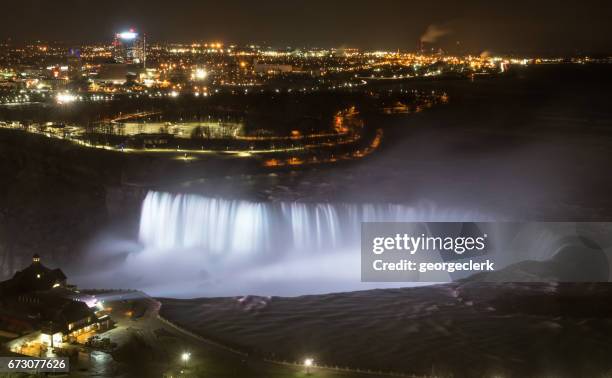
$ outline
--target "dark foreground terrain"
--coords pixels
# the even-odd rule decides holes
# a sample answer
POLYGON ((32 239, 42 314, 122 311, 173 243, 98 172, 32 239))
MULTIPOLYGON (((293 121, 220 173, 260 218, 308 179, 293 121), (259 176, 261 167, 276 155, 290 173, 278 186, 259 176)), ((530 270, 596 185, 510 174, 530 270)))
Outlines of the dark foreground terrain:
POLYGON ((161 315, 199 334, 253 354, 281 360, 299 361, 306 356, 314 356, 319 363, 425 375, 464 377, 605 377, 612 373, 612 284, 559 284, 513 283, 499 284, 468 282, 417 288, 391 289, 287 298, 277 297, 215 298, 186 300, 162 299, 161 315))

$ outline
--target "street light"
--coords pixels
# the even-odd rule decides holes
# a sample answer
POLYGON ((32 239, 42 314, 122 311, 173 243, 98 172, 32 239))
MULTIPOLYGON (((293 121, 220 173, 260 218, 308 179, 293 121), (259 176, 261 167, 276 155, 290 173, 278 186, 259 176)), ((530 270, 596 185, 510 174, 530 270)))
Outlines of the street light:
POLYGON ((310 374, 310 370, 314 363, 314 360, 311 358, 306 358, 304 361, 304 365, 306 368, 306 374, 308 375, 310 374))
POLYGON ((187 367, 187 364, 190 358, 191 354, 190 352, 183 352, 181 356, 182 361, 184 362, 184 366, 187 367))

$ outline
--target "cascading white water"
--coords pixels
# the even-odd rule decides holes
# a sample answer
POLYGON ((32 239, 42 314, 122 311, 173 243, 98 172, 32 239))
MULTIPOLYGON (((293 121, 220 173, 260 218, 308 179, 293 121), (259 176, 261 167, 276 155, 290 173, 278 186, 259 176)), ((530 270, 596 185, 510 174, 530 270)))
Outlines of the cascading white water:
POLYGON ((221 199, 211 199, 190 195, 173 195, 165 193, 150 192, 144 202, 141 215, 140 228, 140 240, 149 247, 161 250, 190 248, 199 247, 212 252, 218 252, 228 250, 239 252, 249 251, 256 247, 261 248, 267 246, 266 232, 269 218, 268 210, 264 204, 254 203, 243 201, 229 201, 221 199))
POLYGON ((257 202, 212 198, 188 194, 174 194, 152 191, 147 194, 143 204, 140 222, 140 240, 146 247, 158 250, 201 249, 209 253, 254 253, 307 251, 311 253, 355 246, 359 243, 361 222, 422 221, 451 221, 474 220, 474 214, 464 213, 442 212, 430 207, 413 207, 395 204, 348 204, 281 202, 257 202))

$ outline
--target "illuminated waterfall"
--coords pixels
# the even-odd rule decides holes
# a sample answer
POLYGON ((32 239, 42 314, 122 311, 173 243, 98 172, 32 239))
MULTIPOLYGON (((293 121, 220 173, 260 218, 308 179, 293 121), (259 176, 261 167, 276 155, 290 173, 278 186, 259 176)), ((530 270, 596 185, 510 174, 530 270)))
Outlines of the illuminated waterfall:
POLYGON ((148 193, 143 203, 140 224, 140 240, 146 247, 158 250, 199 249, 212 254, 233 253, 288 253, 304 251, 309 253, 328 251, 332 249, 358 246, 360 239, 360 224, 365 221, 457 221, 474 219, 474 214, 459 212, 442 212, 430 207, 413 207, 395 204, 347 204, 283 202, 257 202, 212 198, 189 194, 172 194, 152 191, 148 193))

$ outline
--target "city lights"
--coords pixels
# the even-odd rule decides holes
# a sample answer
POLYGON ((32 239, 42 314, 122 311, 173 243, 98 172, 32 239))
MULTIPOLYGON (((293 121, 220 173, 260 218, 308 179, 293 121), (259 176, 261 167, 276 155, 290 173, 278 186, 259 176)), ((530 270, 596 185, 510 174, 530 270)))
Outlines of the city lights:
POLYGON ((199 68, 195 70, 194 76, 196 80, 203 80, 207 78, 208 74, 208 73, 205 69, 199 68))
POLYGON ((77 100, 77 96, 74 95, 70 93, 64 92, 66 93, 59 93, 56 97, 57 103, 60 104, 66 104, 71 103, 77 100))

